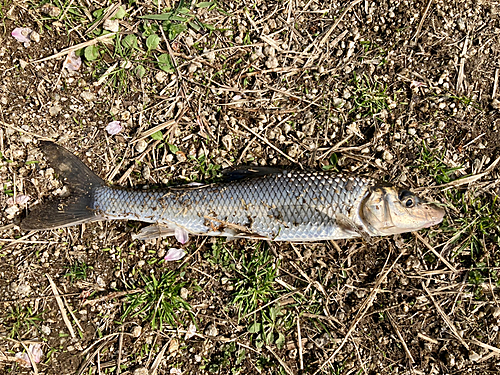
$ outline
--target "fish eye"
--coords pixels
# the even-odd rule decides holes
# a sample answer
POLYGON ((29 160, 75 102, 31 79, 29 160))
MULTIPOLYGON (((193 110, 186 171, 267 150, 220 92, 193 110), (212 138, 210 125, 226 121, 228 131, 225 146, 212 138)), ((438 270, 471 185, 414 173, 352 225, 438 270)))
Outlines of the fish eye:
POLYGON ((413 197, 414 195, 413 193, 407 190, 401 190, 398 197, 400 201, 404 201, 406 198, 413 197))
POLYGON ((414 206, 414 204, 415 204, 413 199, 412 198, 408 198, 405 203, 405 206, 408 208, 410 208, 414 206))

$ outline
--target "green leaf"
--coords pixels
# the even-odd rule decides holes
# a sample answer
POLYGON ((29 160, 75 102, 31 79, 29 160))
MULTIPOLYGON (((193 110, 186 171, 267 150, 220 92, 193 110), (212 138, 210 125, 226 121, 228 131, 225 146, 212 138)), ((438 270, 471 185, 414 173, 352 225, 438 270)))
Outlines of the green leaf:
POLYGON ((140 65, 136 67, 135 72, 136 76, 139 78, 143 78, 146 74, 146 69, 141 65, 140 65))
POLYGON ((163 139, 163 135, 161 131, 158 131, 156 132, 152 134, 151 133, 151 138, 154 140, 161 140, 163 139))
POLYGON ((273 307, 271 307, 270 310, 270 316, 272 321, 274 322, 276 320, 277 314, 277 309, 273 307))
POLYGON ((272 344, 274 341, 274 332, 271 330, 266 336, 266 344, 272 344))
POLYGON ((162 55, 158 56, 158 67, 162 70, 166 72, 173 72, 173 67, 170 58, 171 57, 167 54, 160 54, 162 55))
POLYGON ((188 18, 174 15, 172 15, 172 18, 171 16, 170 21, 175 21, 184 22, 188 21, 188 18))
POLYGON ((282 349, 285 343, 285 337, 283 333, 279 332, 278 334, 278 338, 277 338, 276 342, 275 342, 278 348, 278 349, 282 349))
POLYGON ((199 31, 201 28, 197 23, 190 21, 188 23, 191 28, 196 31, 199 31))
POLYGON ((120 6, 115 14, 112 18, 113 19, 121 19, 125 17, 126 13, 125 9, 121 6, 120 6))
POLYGON ((168 145, 170 152, 174 154, 178 152, 179 151, 178 147, 172 144, 168 144, 168 145))
POLYGON ((84 55, 86 59, 86 60, 91 61, 96 60, 98 57, 99 59, 99 51, 97 46, 96 45, 92 45, 85 48, 84 55))
POLYGON ((248 328, 248 332, 251 333, 256 333, 260 332, 261 328, 261 323, 254 323, 248 328))
POLYGON ((121 43, 124 48, 128 48, 130 49, 137 48, 137 38, 134 34, 130 34, 126 36, 125 36, 122 41, 121 43))
POLYGON ((160 42, 160 40, 159 36, 155 34, 151 34, 147 39, 146 41, 146 45, 149 51, 154 50, 157 48, 160 42))
POLYGON ((138 18, 144 19, 157 20, 165 21, 170 19, 173 15, 173 13, 171 12, 167 12, 167 13, 152 15, 139 16, 138 18))
POLYGON ((103 7, 102 9, 98 9, 93 12, 92 14, 96 19, 100 19, 103 15, 105 9, 103 7))
POLYGON ((215 30, 215 26, 214 26, 210 24, 208 24, 202 23, 203 26, 207 29, 212 31, 215 30))
POLYGON ((201 8, 207 8, 213 5, 214 4, 216 3, 212 1, 210 2, 201 2, 197 4, 196 3, 196 7, 201 8))
POLYGON ((169 38, 171 40, 175 39, 178 35, 185 31, 187 28, 186 24, 170 24, 168 28, 165 30, 165 26, 164 29, 166 32, 167 30, 169 38))

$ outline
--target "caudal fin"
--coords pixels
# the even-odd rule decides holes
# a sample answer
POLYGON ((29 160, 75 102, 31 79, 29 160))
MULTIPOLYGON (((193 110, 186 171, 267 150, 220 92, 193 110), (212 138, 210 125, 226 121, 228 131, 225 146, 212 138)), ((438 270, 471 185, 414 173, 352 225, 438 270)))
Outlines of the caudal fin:
POLYGON ((59 176, 66 186, 70 193, 68 197, 52 200, 42 204, 33 209, 21 223, 21 229, 26 230, 40 230, 60 228, 100 219, 99 213, 92 209, 94 192, 96 187, 105 185, 105 182, 91 171, 81 160, 62 147, 52 142, 46 141, 40 141, 40 147, 46 158, 49 164, 59 176))

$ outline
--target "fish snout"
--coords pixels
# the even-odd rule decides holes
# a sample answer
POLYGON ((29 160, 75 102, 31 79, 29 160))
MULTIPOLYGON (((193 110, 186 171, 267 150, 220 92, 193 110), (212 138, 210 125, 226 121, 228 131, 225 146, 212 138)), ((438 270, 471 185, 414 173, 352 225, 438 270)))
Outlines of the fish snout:
POLYGON ((427 215, 429 222, 427 226, 426 224, 426 227, 430 227, 437 224, 441 223, 444 217, 445 211, 444 209, 434 204, 431 204, 427 205, 427 215))

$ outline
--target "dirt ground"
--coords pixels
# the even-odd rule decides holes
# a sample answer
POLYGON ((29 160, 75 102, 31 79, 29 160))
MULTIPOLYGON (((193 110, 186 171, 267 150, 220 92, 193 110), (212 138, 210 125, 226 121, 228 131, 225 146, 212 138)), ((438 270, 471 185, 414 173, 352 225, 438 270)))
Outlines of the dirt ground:
POLYGON ((125 1, 120 6, 109 1, 79 0, 66 2, 0 1, 0 179, 3 189, 0 200, 0 374, 402 374, 496 374, 500 372, 499 298, 500 240, 498 194, 500 143, 500 1, 314 1, 197 2, 125 1), (150 188, 196 181, 216 181, 222 169, 242 165, 278 166, 368 176, 408 188, 447 209, 443 224, 417 232, 374 239, 371 244, 359 239, 300 244, 194 237, 184 246, 172 238, 144 242, 131 239, 145 224, 137 222, 101 222, 42 232, 22 232, 18 226, 29 210, 64 189, 38 148, 40 139, 51 139, 74 153, 104 180, 119 186, 150 188), (22 367, 22 356, 33 343, 41 343, 42 356, 35 367, 22 367), (164 262, 164 256, 170 247, 182 247, 189 254, 178 262, 164 262), (72 50, 82 59, 80 69, 67 69, 65 59, 72 50), (34 31, 26 44, 15 39, 11 33, 21 27, 34 31), (111 121, 120 121, 122 130, 114 136, 106 128, 111 121))

